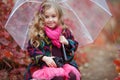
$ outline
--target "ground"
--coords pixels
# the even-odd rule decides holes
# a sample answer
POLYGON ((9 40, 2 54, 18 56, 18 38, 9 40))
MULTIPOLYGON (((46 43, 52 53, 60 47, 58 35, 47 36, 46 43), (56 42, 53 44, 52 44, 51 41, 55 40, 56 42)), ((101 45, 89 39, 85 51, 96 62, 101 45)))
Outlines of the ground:
POLYGON ((117 75, 117 73, 115 69, 115 64, 114 66, 113 60, 117 58, 118 56, 118 54, 116 46, 112 45, 108 44, 110 45, 102 46, 97 47, 99 46, 93 46, 93 45, 88 47, 82 50, 85 51, 87 53, 88 61, 86 64, 80 66, 80 70, 82 75, 82 80, 113 80, 117 75))

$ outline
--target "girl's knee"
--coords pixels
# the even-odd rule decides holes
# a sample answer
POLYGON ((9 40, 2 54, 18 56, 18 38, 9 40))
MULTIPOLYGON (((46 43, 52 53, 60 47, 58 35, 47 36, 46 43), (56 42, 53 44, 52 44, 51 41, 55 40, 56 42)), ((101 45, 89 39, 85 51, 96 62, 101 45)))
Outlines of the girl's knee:
POLYGON ((52 79, 50 80, 65 80, 63 76, 56 76, 52 79))
POLYGON ((76 75, 72 72, 70 72, 69 75, 70 76, 69 80, 76 80, 76 75))

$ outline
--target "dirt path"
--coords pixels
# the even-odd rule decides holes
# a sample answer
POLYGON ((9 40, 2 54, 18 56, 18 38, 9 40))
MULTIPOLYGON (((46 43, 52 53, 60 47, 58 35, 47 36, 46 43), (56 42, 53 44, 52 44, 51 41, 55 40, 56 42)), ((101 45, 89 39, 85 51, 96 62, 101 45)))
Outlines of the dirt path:
POLYGON ((97 46, 92 47, 94 46, 86 48, 83 50, 87 53, 89 62, 86 64, 80 67, 80 68, 82 75, 82 80, 113 80, 117 75, 117 73, 115 71, 115 64, 114 66, 113 61, 118 55, 117 51, 116 53, 116 49, 115 47, 111 45, 107 45, 106 47, 95 47, 97 46))

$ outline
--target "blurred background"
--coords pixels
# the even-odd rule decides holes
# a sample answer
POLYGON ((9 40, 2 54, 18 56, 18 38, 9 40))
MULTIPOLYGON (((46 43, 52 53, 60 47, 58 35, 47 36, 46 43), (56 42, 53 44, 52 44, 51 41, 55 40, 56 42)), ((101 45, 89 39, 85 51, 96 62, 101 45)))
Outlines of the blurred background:
MULTIPOLYGON (((83 47, 80 47, 77 51, 74 59, 76 60, 79 66, 82 76, 82 80, 120 80, 120 39, 120 0, 107 0, 110 10, 113 16, 111 18, 97 38, 94 43, 88 45, 83 47)), ((0 0, 0 80, 23 80, 25 70, 26 70, 27 65, 31 62, 27 52, 26 51, 22 51, 20 48, 7 31, 5 30, 4 26, 8 18, 16 0, 0 0)))

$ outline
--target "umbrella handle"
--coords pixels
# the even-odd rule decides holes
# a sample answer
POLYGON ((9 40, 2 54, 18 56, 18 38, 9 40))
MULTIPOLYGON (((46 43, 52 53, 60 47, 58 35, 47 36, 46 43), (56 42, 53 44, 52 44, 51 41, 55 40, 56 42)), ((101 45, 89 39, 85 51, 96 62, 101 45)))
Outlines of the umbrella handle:
POLYGON ((74 57, 74 51, 72 49, 72 56, 71 54, 72 57, 68 59, 66 53, 65 48, 63 43, 62 45, 63 53, 65 61, 66 62, 70 62, 74 57))

